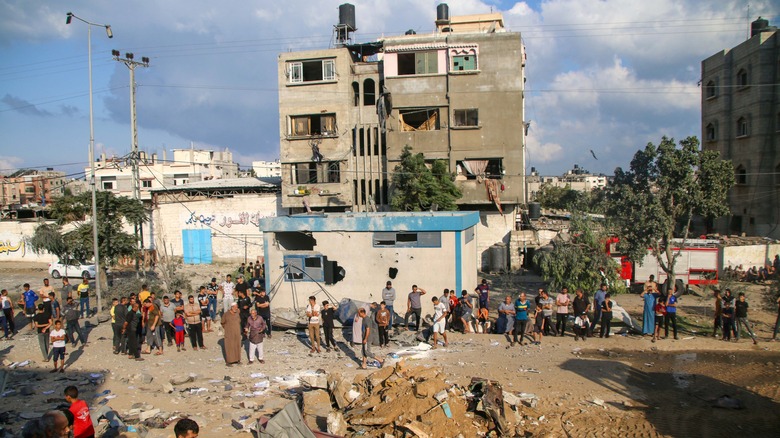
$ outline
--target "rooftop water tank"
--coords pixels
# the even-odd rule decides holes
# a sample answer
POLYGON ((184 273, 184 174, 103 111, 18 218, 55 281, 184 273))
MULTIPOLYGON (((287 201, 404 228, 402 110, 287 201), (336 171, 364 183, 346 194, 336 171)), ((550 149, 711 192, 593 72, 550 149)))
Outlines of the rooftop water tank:
POLYGON ((339 6, 339 24, 347 26, 351 31, 357 30, 356 26, 355 11, 355 6, 352 4, 346 3, 339 6))

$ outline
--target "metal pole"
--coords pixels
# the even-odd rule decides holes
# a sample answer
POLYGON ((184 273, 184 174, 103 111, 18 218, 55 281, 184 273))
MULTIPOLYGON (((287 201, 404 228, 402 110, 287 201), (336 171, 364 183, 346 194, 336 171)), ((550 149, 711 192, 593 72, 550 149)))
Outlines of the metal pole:
POLYGON ((96 189, 94 138, 93 107, 92 63, 91 46, 91 25, 88 25, 88 61, 89 83, 89 115, 90 129, 89 158, 91 170, 91 175, 90 179, 92 202, 92 217, 93 247, 95 267, 95 286, 97 301, 97 310, 99 313, 102 309, 102 294, 100 280, 99 245, 98 240, 97 212, 96 189))

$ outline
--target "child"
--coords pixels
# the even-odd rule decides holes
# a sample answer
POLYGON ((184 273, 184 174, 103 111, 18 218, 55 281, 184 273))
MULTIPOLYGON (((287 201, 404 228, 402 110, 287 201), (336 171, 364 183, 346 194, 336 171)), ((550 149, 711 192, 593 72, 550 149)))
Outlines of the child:
POLYGON ((62 322, 60 320, 56 320, 53 331, 49 333, 51 343, 53 348, 52 352, 54 368, 51 373, 59 372, 64 373, 64 364, 66 341, 66 333, 62 326, 62 322), (57 366, 58 360, 60 361, 60 367, 57 366))
POLYGON ((723 304, 722 313, 722 317, 723 333, 722 340, 726 341, 730 341, 732 333, 736 336, 735 328, 734 323, 734 309, 732 305, 732 300, 724 300, 723 304))
POLYGON ((185 322, 183 312, 179 311, 176 315, 174 319, 170 324, 174 329, 177 351, 187 350, 184 345, 185 327, 185 322))
POLYGON ((487 308, 483 307, 478 310, 478 324, 477 329, 478 333, 488 334, 490 332, 491 324, 489 320, 489 312, 487 308))
POLYGON ((590 323, 587 313, 583 313, 575 318, 574 325, 575 341, 580 338, 585 342, 587 335, 589 329, 590 323))
POLYGON ((535 322, 533 330, 534 345, 540 345, 543 335, 543 331, 545 323, 545 318, 543 312, 542 306, 537 306, 535 312, 535 322))
POLYGON ((666 312, 666 301, 665 297, 661 296, 657 300, 656 304, 654 308, 655 320, 655 328, 652 340, 652 342, 656 342, 657 339, 660 339, 660 331, 664 323, 666 312))
POLYGON ((389 338, 388 331, 390 319, 390 311, 387 309, 385 300, 380 303, 380 309, 376 313, 376 320, 378 327, 379 340, 379 344, 380 348, 387 347, 389 343, 389 338))
POLYGON ((72 430, 73 436, 75 438, 86 438, 95 436, 95 432, 90 415, 90 411, 87 403, 83 400, 78 399, 79 392, 77 386, 69 386, 64 389, 65 400, 70 404, 69 411, 74 415, 74 422, 72 430))
POLYGON ((336 349, 336 343, 333 335, 334 329, 335 307, 327 301, 322 302, 321 318, 322 316, 324 334, 326 347, 326 352, 330 352, 331 348, 336 349))

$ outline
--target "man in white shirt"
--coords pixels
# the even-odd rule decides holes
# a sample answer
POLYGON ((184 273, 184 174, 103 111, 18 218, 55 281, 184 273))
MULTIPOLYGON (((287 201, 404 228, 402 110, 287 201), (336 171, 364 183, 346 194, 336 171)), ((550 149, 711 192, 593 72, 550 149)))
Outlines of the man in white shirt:
POLYGON ((52 352, 54 368, 51 373, 59 372, 64 373, 64 364, 66 341, 66 334, 61 321, 57 320, 54 325, 54 329, 49 334, 50 342, 52 346, 52 352), (58 367, 58 359, 60 362, 60 367, 58 367))
POLYGON ((220 285, 220 289, 223 294, 223 311, 226 312, 230 309, 230 307, 235 300, 235 295, 234 297, 235 289, 235 283, 232 282, 232 277, 228 274, 226 277, 226 281, 220 285))
POLYGON ((306 314, 309 319, 308 322, 308 332, 311 345, 311 353, 315 352, 319 353, 321 352, 320 345, 320 313, 321 309, 314 296, 309 296, 309 303, 306 308, 306 314))
POLYGON ((434 308, 433 327, 432 326, 433 338, 433 349, 437 348, 438 344, 438 334, 442 334, 444 341, 444 346, 447 347, 448 343, 447 336, 445 328, 446 324, 447 308, 438 297, 433 297, 432 300, 434 308))

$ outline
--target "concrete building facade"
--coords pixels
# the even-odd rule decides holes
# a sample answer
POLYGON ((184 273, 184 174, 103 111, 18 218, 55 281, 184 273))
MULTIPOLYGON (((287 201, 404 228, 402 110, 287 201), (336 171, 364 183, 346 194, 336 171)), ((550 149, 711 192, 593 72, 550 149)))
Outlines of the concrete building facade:
POLYGON ((595 189, 605 189, 609 179, 606 175, 600 174, 599 175, 593 174, 575 164, 573 169, 569 170, 563 176, 548 176, 540 175, 532 166, 530 175, 526 177, 527 193, 529 201, 534 201, 539 191, 543 185, 549 185, 554 187, 567 188, 578 191, 585 192, 589 192, 595 189))
POLYGON ((497 242, 508 243, 518 207, 525 202, 525 127, 524 114, 525 50, 519 33, 506 31, 500 13, 448 18, 448 13, 437 20, 435 32, 417 35, 413 32, 364 44, 342 43, 330 49, 283 53, 279 55, 278 76, 281 144, 282 206, 292 213, 308 211, 345 212, 389 211, 393 172, 405 147, 424 154, 427 160, 445 160, 463 194, 458 203, 460 210, 480 211, 483 223, 508 223, 495 233, 482 233, 489 241, 479 242, 484 249, 497 242))
POLYGON ((776 27, 769 25, 768 21, 759 18, 752 25, 752 37, 733 48, 716 53, 702 62, 702 145, 704 149, 718 151, 723 159, 731 160, 734 166, 736 185, 729 191, 728 200, 731 216, 718 219, 715 224, 716 232, 780 238, 780 136, 780 38, 776 27))
POLYGON ((479 217, 478 212, 440 212, 388 213, 339 213, 307 214, 261 219, 259 228, 263 230, 266 274, 266 287, 271 293, 274 308, 299 308, 306 305, 307 296, 316 295, 319 301, 328 298, 321 293, 323 287, 337 300, 348 298, 364 301, 381 301, 381 290, 388 280, 392 281, 397 294, 395 304, 397 313, 403 315, 408 294, 414 284, 428 291, 422 300, 424 314, 432 310, 431 297, 440 296, 443 288, 472 291, 477 284, 477 257, 476 236, 479 217))

